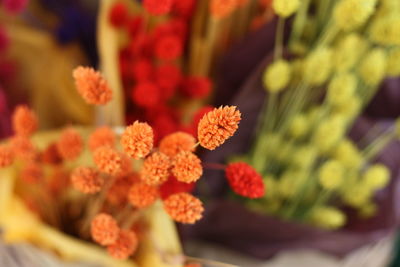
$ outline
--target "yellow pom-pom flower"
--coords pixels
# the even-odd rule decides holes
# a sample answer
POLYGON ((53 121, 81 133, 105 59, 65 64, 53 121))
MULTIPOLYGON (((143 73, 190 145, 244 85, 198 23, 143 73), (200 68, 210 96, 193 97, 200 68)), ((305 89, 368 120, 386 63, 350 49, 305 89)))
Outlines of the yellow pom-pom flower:
POLYGON ((372 196, 372 191, 367 185, 366 187, 364 183, 355 183, 350 186, 347 186, 343 191, 341 195, 343 202, 355 208, 360 207, 366 203, 369 202, 372 196))
POLYGON ((377 0, 341 0, 337 2, 334 8, 333 15, 336 25, 340 28, 346 31, 350 31, 360 27, 360 26, 364 25, 369 18, 374 13, 377 0))
POLYGON ((350 169, 358 169, 361 167, 363 160, 362 156, 359 150, 355 145, 353 142, 348 139, 344 139, 336 146, 333 152, 333 158, 337 160, 343 164, 346 167, 350 169))
POLYGON ((332 105, 337 106, 342 104, 351 97, 354 93, 356 89, 357 83, 357 79, 354 74, 346 73, 341 73, 337 75, 330 81, 328 88, 327 101, 332 105))
POLYGON ((334 65, 334 69, 338 72, 347 72, 352 69, 360 58, 362 54, 364 54, 368 47, 368 43, 363 37, 356 33, 349 33, 339 41, 334 50, 334 55, 333 59, 334 65))
POLYGON ((298 7, 299 9, 300 1, 298 0, 273 0, 272 6, 275 13, 278 15, 282 17, 288 17, 290 16, 297 11, 298 7))
MULTIPOLYGON (((400 76, 400 46, 396 47, 395 47, 389 50, 387 60, 386 72, 389 77, 393 77, 400 76)), ((400 23, 399 26, 400 28, 400 23)))
POLYGON ((317 151, 315 147, 307 145, 305 145, 295 150, 292 159, 292 164, 297 168, 305 170, 311 167, 314 162, 315 162, 317 155, 317 151))
POLYGON ((345 130, 346 121, 342 116, 338 115, 333 116, 328 118, 320 123, 317 128, 313 136, 313 143, 322 154, 329 152, 336 143, 343 137, 345 130))
POLYGON ((356 95, 354 95, 350 97, 345 101, 338 106, 334 107, 334 114, 338 115, 343 117, 346 121, 351 120, 360 112, 361 108, 361 99, 356 95))
POLYGON ((390 173, 389 169, 385 166, 381 164, 375 164, 368 168, 364 174, 363 177, 364 184, 368 187, 374 190, 381 189, 385 187, 388 183, 390 179, 390 173))
POLYGON ((265 194, 265 198, 269 199, 273 199, 277 197, 278 193, 278 183, 276 179, 271 175, 267 175, 263 180, 265 187, 268 192, 268 194, 265 194))
POLYGON ((329 190, 333 190, 337 188, 342 184, 344 176, 344 172, 345 170, 343 166, 339 161, 334 160, 330 160, 326 162, 319 168, 318 173, 318 177, 320 185, 325 189, 329 190))
POLYGON ((332 58, 333 54, 331 49, 326 47, 321 47, 312 52, 306 59, 305 63, 304 68, 303 76, 305 81, 312 85, 317 86, 322 84, 326 81, 329 76, 331 72, 332 66, 332 58))
POLYGON ((264 85, 267 90, 272 93, 275 93, 280 91, 284 89, 288 84, 290 80, 291 72, 290 64, 286 61, 281 59, 275 62, 268 66, 264 74, 263 79, 264 85))
POLYGON ((367 53, 363 59, 360 66, 359 73, 364 82, 368 85, 373 86, 379 84, 382 80, 386 72, 386 54, 384 49, 380 48, 374 48, 367 53))
POLYGON ((326 206, 319 206, 314 209, 311 213, 310 218, 310 222, 315 225, 326 229, 333 230, 342 227, 346 222, 346 217, 343 212, 335 208, 326 206))
POLYGON ((395 45, 400 45, 400 18, 398 13, 392 15, 386 16, 379 16, 375 19, 373 24, 371 25, 370 32, 370 36, 373 41, 379 44, 384 45, 390 46, 395 45))
POLYGON ((369 218, 375 215, 378 209, 376 204, 371 202, 365 204, 361 207, 360 208, 359 212, 360 216, 364 217, 365 218, 369 218))
POLYGON ((289 130, 289 134, 294 138, 300 138, 306 135, 308 131, 308 127, 309 128, 307 116, 303 114, 297 114, 293 119, 290 124, 289 130))

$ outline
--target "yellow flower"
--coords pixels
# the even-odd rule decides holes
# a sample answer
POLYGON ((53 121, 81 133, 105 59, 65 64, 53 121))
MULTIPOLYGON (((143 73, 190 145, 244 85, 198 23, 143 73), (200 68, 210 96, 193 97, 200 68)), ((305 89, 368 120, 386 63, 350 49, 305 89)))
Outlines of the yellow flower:
POLYGON ((358 96, 354 95, 350 97, 344 102, 334 108, 334 114, 341 116, 347 121, 353 119, 360 112, 361 104, 361 100, 358 96))
POLYGON ((307 178, 307 174, 305 172, 290 170, 288 170, 283 173, 278 181, 279 181, 278 186, 278 190, 281 196, 282 196, 289 199, 295 196, 297 192, 301 189, 301 185, 304 183, 307 178))
POLYGON ((333 56, 334 67, 337 72, 344 72, 348 71, 353 68, 361 56, 368 48, 368 43, 363 37, 356 33, 348 34, 340 40, 335 48, 334 57, 333 56))
POLYGON ((369 31, 371 39, 375 42, 382 45, 400 45, 400 20, 399 13, 390 15, 378 16, 373 22, 369 31))
POLYGON ((363 176, 363 180, 366 186, 374 190, 384 188, 388 183, 390 179, 390 172, 388 168, 382 164, 376 164, 374 165, 373 165, 367 169, 363 176))
POLYGON ((281 59, 275 62, 268 66, 264 74, 263 79, 264 85, 267 90, 272 93, 275 93, 280 91, 284 89, 288 84, 290 80, 291 73, 290 64, 286 61, 281 59))
POLYGON ((345 172, 343 165, 338 161, 334 160, 330 160, 326 162, 319 168, 318 172, 318 176, 319 182, 323 188, 327 189, 328 190, 333 190, 337 188, 342 184, 344 176, 344 170, 345 172))
POLYGON ((389 50, 388 54, 387 61, 386 71, 387 75, 391 77, 400 76, 400 46, 396 47, 395 47, 389 50))
POLYGON ((314 134, 312 142, 322 154, 329 152, 334 145, 343 137, 345 130, 345 119, 339 115, 335 115, 328 118, 323 121, 318 125, 314 134))
POLYGON ((375 215, 377 211, 377 205, 374 203, 370 202, 365 204, 360 208, 359 212, 361 216, 365 218, 369 218, 375 215))
POLYGON ((328 92, 327 99, 330 104, 336 106, 341 105, 353 95, 356 89, 357 85, 357 79, 353 74, 347 73, 341 73, 337 75, 330 81, 328 88, 328 92))
POLYGON ((321 47, 312 52, 306 59, 304 67, 304 73, 303 73, 305 81, 312 85, 317 86, 323 84, 327 79, 331 73, 332 65, 331 63, 333 54, 331 49, 326 47, 321 47))
POLYGON ((269 194, 265 194, 265 198, 269 199, 273 199, 276 198, 278 191, 278 183, 276 179, 271 175, 267 175, 263 180, 266 190, 268 193, 269 194))
POLYGON ((292 159, 292 164, 297 168, 305 170, 311 167, 312 165, 315 161, 317 156, 317 152, 314 146, 305 145, 295 150, 292 159))
POLYGON ((282 17, 288 17, 292 15, 292 14, 296 12, 300 4, 300 1, 298 0, 273 0, 272 6, 276 14, 282 17))
POLYGON ((293 137, 296 138, 300 138, 304 136, 307 132, 309 127, 307 117, 303 114, 297 114, 293 119, 290 124, 289 130, 289 134, 293 137))
POLYGON ((339 161, 346 167, 352 169, 358 169, 360 168, 363 161, 362 155, 361 154, 359 150, 355 145, 353 142, 348 139, 344 139, 337 145, 333 152, 333 158, 339 161))
POLYGON ((377 85, 383 79, 386 72, 386 54, 384 49, 378 48, 374 48, 367 53, 362 61, 360 66, 359 73, 365 83, 372 86, 377 85))
POLYGON ((336 25, 340 28, 346 31, 350 31, 355 29, 363 25, 368 20, 375 10, 376 0, 341 0, 335 5, 334 9, 333 14, 336 25))
POLYGON ((310 222, 315 225, 320 227, 323 228, 331 230, 339 228, 345 224, 346 222, 346 217, 343 212, 335 208, 326 206, 319 206, 321 207, 316 207, 311 213, 310 218, 310 222))
POLYGON ((366 203, 371 199, 372 193, 371 189, 369 187, 362 183, 353 183, 355 184, 351 185, 344 189, 341 196, 342 196, 342 200, 347 204, 353 207, 360 207, 366 203))

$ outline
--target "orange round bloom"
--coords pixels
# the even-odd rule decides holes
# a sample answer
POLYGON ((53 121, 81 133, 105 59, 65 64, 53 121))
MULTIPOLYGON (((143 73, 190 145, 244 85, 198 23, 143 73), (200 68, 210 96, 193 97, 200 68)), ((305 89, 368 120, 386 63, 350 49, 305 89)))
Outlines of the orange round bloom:
POLYGON ((43 171, 41 167, 38 163, 34 162, 30 162, 30 163, 23 167, 20 174, 21 180, 27 183, 36 183, 40 181, 43 177, 43 171))
POLYGON ((38 120, 36 115, 30 108, 25 105, 20 105, 16 107, 12 117, 12 124, 14 132, 18 135, 26 136, 30 136, 31 135, 37 130, 38 126, 38 120))
POLYGON ((154 186, 152 186, 142 183, 139 182, 132 185, 129 192, 128 199, 130 203, 134 206, 138 208, 145 208, 150 206, 151 205, 158 199, 159 195, 158 188, 154 186))
POLYGON ((77 158, 81 153, 83 148, 83 141, 81 137, 77 131, 71 128, 68 128, 64 130, 63 131, 58 142, 57 143, 57 148, 59 153, 63 159, 68 160, 73 160, 77 158))
POLYGON ((169 175, 169 170, 171 166, 170 160, 168 156, 160 152, 155 152, 145 159, 141 171, 141 178, 143 182, 149 185, 160 185, 168 179, 169 175))
POLYGON ((235 106, 227 106, 223 107, 221 106, 208 113, 203 116, 198 125, 198 138, 201 146, 210 150, 213 150, 222 144, 230 137, 235 133, 238 128, 238 125, 241 119, 241 114, 239 110, 237 110, 235 106))
POLYGON ((126 230, 121 230, 119 233, 117 240, 112 244, 107 247, 108 252, 112 257, 120 260, 124 260, 128 258, 132 255, 134 254, 137 249, 138 245, 138 240, 137 236, 134 231, 126 230))
POLYGON ((3 168, 9 166, 13 163, 14 158, 13 157, 13 153, 12 148, 6 145, 1 145, 0 148, 0 168, 3 168))
POLYGON ((86 194, 92 194, 96 193, 100 191, 102 187, 104 182, 97 171, 93 168, 87 167, 78 167, 72 172, 71 177, 71 181, 74 188, 79 191, 86 194))
POLYGON ((170 157, 173 157, 179 153, 183 151, 188 151, 193 152, 195 149, 196 142, 195 138, 191 135, 187 133, 183 132, 175 132, 164 137, 160 142, 159 146, 159 150, 170 157))
POLYGON ((133 173, 126 176, 121 177, 115 181, 107 193, 107 201, 112 205, 120 206, 123 205, 127 204, 128 200, 129 191, 132 185, 135 183, 140 181, 140 178, 138 174, 134 173, 133 173))
POLYGON ((172 173, 178 181, 187 183, 191 183, 197 181, 201 176, 203 172, 201 161, 196 155, 191 152, 183 151, 178 154, 173 160, 173 164, 172 173))
POLYGON ((114 150, 114 149, 107 146, 105 146, 97 149, 96 150, 93 154, 93 158, 94 162, 99 169, 101 171, 108 174, 113 175, 120 173, 122 162, 120 153, 114 150))
POLYGON ((120 177, 128 175, 132 170, 132 163, 131 158, 127 155, 123 153, 120 153, 121 162, 121 166, 119 171, 116 175, 120 177))
POLYGON ((120 231, 116 220, 111 216, 105 213, 100 213, 94 217, 91 223, 91 235, 94 241, 100 244, 100 245, 107 246, 115 243, 119 237, 120 231))
POLYGON ((131 157, 135 159, 143 158, 148 155, 153 147, 154 138, 154 134, 152 129, 147 123, 143 123, 136 121, 133 124, 127 127, 121 137, 121 143, 123 147, 125 152, 131 157))
POLYGON ((34 160, 37 156, 37 152, 34 146, 31 142, 30 139, 24 136, 14 136, 14 137, 10 139, 10 143, 12 150, 13 153, 15 157, 24 161, 30 161, 34 160))
POLYGON ((169 196, 164 202, 164 208, 166 211, 175 221, 187 224, 192 224, 202 218, 202 214, 204 210, 202 202, 198 199, 190 194, 186 193, 180 193, 169 196))
POLYGON ((99 105, 104 105, 108 103, 112 98, 112 91, 109 86, 107 82, 101 74, 92 68, 79 66, 73 72, 73 76, 75 80, 75 84, 78 92, 88 104, 99 105))
POLYGON ((90 136, 88 141, 89 149, 93 152, 98 148, 102 147, 103 146, 107 146, 114 147, 116 138, 115 134, 111 128, 107 126, 103 126, 96 129, 90 136))
POLYGON ((210 4, 210 13, 211 13, 213 17, 220 18, 226 17, 227 16, 231 14, 236 8, 238 4, 238 0, 212 0, 210 4))
POLYGON ((41 157, 41 161, 46 164, 55 165, 60 164, 62 161, 62 159, 57 148, 57 144, 56 143, 52 143, 47 146, 47 148, 42 152, 41 157))

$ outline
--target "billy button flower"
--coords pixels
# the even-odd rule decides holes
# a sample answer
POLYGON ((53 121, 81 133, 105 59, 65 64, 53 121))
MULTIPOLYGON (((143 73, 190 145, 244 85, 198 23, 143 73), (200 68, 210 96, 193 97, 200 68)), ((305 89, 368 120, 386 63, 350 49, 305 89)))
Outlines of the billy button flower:
POLYGON ((128 195, 128 199, 132 206, 133 206, 140 209, 145 208, 150 206, 158 199, 159 195, 158 188, 154 186, 151 186, 141 182, 140 182, 133 184, 130 189, 128 195))
POLYGON ((148 155, 153 147, 154 134, 152 129, 147 123, 143 123, 136 121, 133 124, 127 127, 121 137, 120 141, 123 148, 126 154, 135 159, 143 158, 148 155))
POLYGON ((182 72, 177 66, 169 64, 167 64, 158 67, 155 72, 155 79, 157 84, 162 90, 161 89, 162 94, 162 98, 166 100, 170 99, 175 93, 176 89, 180 83, 182 79, 182 72))
POLYGON ((116 140, 116 136, 114 132, 111 128, 107 126, 103 126, 103 127, 96 128, 94 132, 89 136, 88 145, 90 150, 93 152, 98 148, 105 146, 114 147, 115 145, 116 140))
POLYGON ((142 168, 140 173, 141 177, 141 180, 145 183, 149 185, 159 185, 166 181, 169 176, 169 172, 171 165, 170 158, 166 155, 160 152, 154 152, 148 157, 144 160, 142 168))
POLYGON ((256 172, 251 166, 246 163, 242 162, 235 162, 237 163, 232 163, 227 166, 225 170, 226 177, 228 181, 230 186, 234 192, 242 196, 250 198, 259 198, 265 195, 265 191, 264 184, 261 175, 256 172))
POLYGON ((30 161, 35 159, 37 155, 37 151, 36 149, 30 140, 30 139, 24 136, 15 136, 10 139, 10 145, 12 149, 14 157, 18 159, 20 159, 24 161, 30 161))
POLYGON ((132 89, 131 94, 132 101, 138 106, 142 107, 143 108, 152 108, 156 106, 160 103, 161 98, 161 94, 160 89, 155 83, 148 81, 144 81, 146 82, 141 82, 136 84, 132 89))
POLYGON ((238 125, 241 119, 241 114, 239 110, 237 110, 235 106, 227 106, 223 107, 221 106, 208 113, 203 116, 198 125, 198 136, 199 142, 201 146, 210 150, 213 150, 222 144, 235 133, 238 128, 238 125))
POLYGON ((212 84, 210 80, 206 77, 202 77, 192 76, 184 79, 182 83, 181 90, 184 95, 191 98, 195 99, 199 99, 207 97, 210 93, 212 89, 212 84))
POLYGON ((164 208, 167 213, 171 216, 171 218, 178 222, 188 224, 192 224, 201 219, 202 218, 202 214, 204 210, 203 205, 201 201, 195 197, 187 193, 177 193, 179 194, 174 194, 170 196, 164 200, 164 208))
POLYGON ((115 243, 119 237, 120 230, 116 221, 111 215, 104 213, 100 213, 94 217, 91 223, 91 235, 94 241, 101 245, 105 246, 110 245, 115 243))
POLYGON ((14 159, 13 153, 11 147, 7 145, 0 145, 0 168, 3 168, 9 166, 13 163, 14 159))
POLYGON ((112 244, 107 247, 107 251, 112 257, 117 259, 122 260, 129 258, 130 256, 134 254, 137 249, 139 241, 137 236, 136 233, 130 230, 120 230, 118 236, 117 240, 112 244))
POLYGON ((201 164, 201 160, 197 156, 191 152, 187 151, 182 151, 174 157, 172 163, 173 167, 172 169, 172 173, 178 181, 182 182, 191 183, 196 181, 200 178, 203 173, 203 169, 201 164))
POLYGON ((104 182, 97 170, 93 168, 87 167, 78 167, 72 172, 71 177, 71 182, 73 187, 77 190, 85 194, 93 194, 99 192, 102 188, 104 182))
POLYGON ((153 75, 154 71, 154 67, 149 59, 143 57, 138 59, 133 63, 132 68, 132 75, 136 81, 147 81, 151 79, 153 75))
POLYGON ((273 0, 272 3, 272 7, 275 13, 280 16, 285 18, 290 16, 296 12, 300 5, 300 1, 298 0, 273 0))
POLYGON ((121 169, 122 162, 120 153, 115 150, 114 149, 107 146, 97 148, 93 154, 93 158, 94 162, 100 171, 110 175, 115 175, 119 173, 121 169))
POLYGON ((174 60, 178 58, 182 55, 183 51, 183 45, 182 41, 178 36, 171 34, 160 37, 157 43, 155 44, 154 51, 156 58, 160 59, 161 60, 170 61, 174 60))
MULTIPOLYGON (((159 15, 165 15, 171 11, 172 6, 174 2, 174 0, 144 0, 143 3, 143 5, 147 12, 151 14, 156 16, 159 15)), ((178 1, 180 0, 175 0, 178 1)))
POLYGON ((83 149, 83 141, 81 137, 77 131, 72 128, 68 128, 63 130, 59 139, 57 143, 57 148, 59 153, 64 160, 73 160, 77 158, 81 153, 83 149))
POLYGON ((12 123, 13 129, 16 135, 26 136, 30 136, 31 135, 37 130, 38 126, 38 120, 36 114, 28 107, 24 105, 20 105, 16 107, 12 116, 12 123))
POLYGON ((99 105, 104 105, 108 103, 112 98, 112 91, 109 86, 107 82, 101 74, 92 68, 79 66, 73 72, 73 76, 75 80, 75 84, 78 92, 88 104, 99 105))
POLYGON ((114 27, 119 28, 125 25, 128 20, 129 16, 128 10, 126 5, 123 2, 117 1, 112 6, 109 12, 109 21, 114 27))
POLYGON ((161 152, 170 157, 173 157, 180 153, 180 152, 185 151, 193 152, 195 149, 196 142, 195 138, 191 135, 187 133, 183 132, 176 132, 166 136, 160 141, 159 148, 160 152, 161 152))

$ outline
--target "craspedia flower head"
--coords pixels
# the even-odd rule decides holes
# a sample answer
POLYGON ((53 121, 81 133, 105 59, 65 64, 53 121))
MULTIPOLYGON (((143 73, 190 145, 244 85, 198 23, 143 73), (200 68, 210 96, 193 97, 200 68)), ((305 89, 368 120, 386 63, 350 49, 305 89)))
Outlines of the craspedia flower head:
POLYGON ((89 149, 93 152, 98 148, 105 146, 114 147, 116 139, 116 136, 114 132, 111 128, 107 126, 97 128, 89 137, 88 144, 89 145, 89 149))
POLYGON ((109 86, 107 82, 101 74, 92 68, 79 66, 73 72, 73 76, 75 80, 75 84, 78 92, 88 104, 99 105, 104 105, 108 103, 112 98, 112 91, 109 86))
POLYGON ((312 212, 310 216, 310 222, 315 225, 323 228, 332 230, 335 229, 342 227, 346 222, 346 216, 339 210, 335 208, 324 206, 320 206, 315 208, 312 212))
POLYGON ((363 183, 355 183, 347 188, 342 192, 342 196, 341 196, 344 203, 352 207, 358 208, 364 205, 369 202, 372 196, 372 192, 371 188, 370 188, 363 183))
POLYGON ((148 185, 144 183, 140 182, 133 184, 130 189, 128 195, 128 199, 129 201, 134 207, 142 209, 150 206, 157 200, 159 196, 159 192, 157 187, 155 186, 148 185))
POLYGON ((300 169, 306 169, 310 168, 317 158, 317 152, 315 146, 306 145, 300 147, 295 150, 291 159, 294 166, 300 169))
POLYGON ((12 148, 6 145, 0 145, 0 168, 8 167, 9 166, 13 163, 14 159, 12 148))
POLYGON ((326 162, 319 168, 318 173, 318 178, 320 183, 322 187, 328 190, 332 190, 336 189, 342 184, 344 176, 344 172, 345 170, 343 166, 339 161, 334 160, 330 160, 326 162))
POLYGON ((176 66, 171 64, 167 64, 165 65, 159 66, 156 70, 155 75, 155 79, 157 84, 161 89, 162 87, 162 98, 167 100, 171 98, 174 94, 176 89, 180 83, 182 78, 182 73, 180 69, 176 66))
POLYGON ((88 167, 78 167, 72 172, 71 177, 71 182, 73 187, 77 190, 85 194, 94 194, 100 191, 102 188, 104 182, 99 173, 94 168, 88 167))
POLYGON ((242 196, 250 198, 259 198, 265 195, 265 191, 264 184, 261 176, 256 170, 246 163, 242 162, 235 162, 237 163, 232 163, 227 166, 225 171, 226 177, 228 181, 230 186, 234 192, 242 196))
POLYGON ((145 183, 149 185, 159 185, 166 181, 169 176, 169 172, 171 165, 170 158, 166 155, 160 152, 154 152, 148 157, 144 160, 142 168, 140 173, 141 177, 141 180, 145 183))
POLYGON ((187 77, 183 82, 181 88, 182 93, 187 96, 194 99, 200 99, 206 97, 210 94, 212 88, 212 84, 210 80, 206 77, 194 76, 190 76, 192 77, 187 77))
POLYGON ((290 123, 289 129, 289 133, 292 137, 297 138, 301 138, 305 136, 309 130, 310 126, 310 122, 307 120, 307 116, 304 114, 296 114, 290 123))
POLYGON ((389 77, 393 77, 400 76, 400 46, 396 47, 395 47, 389 50, 387 60, 386 72, 389 77))
POLYGON ((112 148, 107 146, 103 146, 95 150, 93 154, 93 158, 94 162, 100 171, 106 173, 106 174, 115 175, 119 173, 121 169, 122 162, 120 153, 115 150, 112 148))
POLYGON ((212 0, 210 3, 210 12, 213 17, 218 18, 222 18, 228 16, 236 9, 238 2, 237 0, 212 0))
POLYGON ((360 27, 368 20, 375 10, 376 0, 341 0, 336 3, 334 8, 333 13, 334 20, 337 26, 342 29, 346 31, 350 31, 360 27))
POLYGON ((359 73, 363 81, 368 85, 376 85, 381 82, 384 77, 386 73, 386 66, 387 56, 383 48, 374 48, 367 53, 363 58, 360 65, 359 73))
POLYGON ((144 0, 143 3, 144 8, 152 15, 164 15, 170 12, 174 1, 172 0, 144 0))
POLYGON ((42 178, 43 180, 44 173, 42 168, 41 165, 35 162, 31 162, 22 168, 20 176, 22 181, 23 181, 26 183, 32 184, 33 183, 38 183, 42 178))
POLYGON ((239 110, 237 110, 235 106, 227 106, 223 107, 221 106, 208 113, 203 116, 198 125, 198 136, 199 142, 201 146, 210 150, 213 150, 222 144, 230 137, 235 133, 238 128, 238 125, 241 119, 241 114, 239 110))
POLYGON ((34 160, 37 156, 37 151, 36 149, 30 140, 30 139, 24 136, 15 136, 10 139, 10 143, 13 153, 14 157, 25 161, 30 161, 34 160))
POLYGON ((172 173, 178 181, 182 182, 191 183, 196 181, 200 178, 203 173, 202 164, 201 166, 201 161, 196 155, 191 152, 187 151, 182 151, 174 157, 172 163, 173 167, 172 169, 172 173))
POLYGON ((133 102, 138 106, 145 108, 151 108, 155 107, 160 103, 161 97, 161 91, 159 87, 154 83, 149 81, 146 81, 138 83, 133 87, 132 91, 131 96, 133 102))
POLYGON ((343 137, 345 130, 346 121, 344 117, 339 115, 335 115, 328 118, 321 122, 317 127, 312 138, 312 142, 316 146, 320 153, 325 153, 329 152, 338 141, 343 137))
POLYGON ((201 219, 202 218, 202 214, 204 210, 202 202, 198 199, 190 194, 186 193, 178 193, 170 196, 164 200, 164 208, 166 212, 170 215, 172 219, 178 222, 188 224, 192 224, 201 219))
POLYGON ((135 159, 143 158, 148 155, 153 147, 154 134, 152 129, 147 123, 143 123, 136 121, 133 124, 127 127, 121 137, 121 143, 123 147, 126 154, 135 159))
POLYGON ((312 85, 317 86, 323 84, 328 78, 331 73, 332 66, 332 62, 333 54, 331 49, 326 47, 320 47, 307 56, 304 66, 304 71, 303 73, 305 81, 312 85))
POLYGON ((278 15, 282 17, 288 17, 295 13, 299 7, 300 3, 300 1, 298 0, 273 0, 272 5, 274 12, 278 15))
POLYGON ((275 62, 268 66, 264 74, 263 79, 264 86, 269 92, 274 93, 279 92, 285 88, 288 84, 290 80, 290 76, 291 72, 290 64, 285 60, 282 59, 275 62))
POLYGON ((400 29, 399 25, 400 23, 400 19, 397 13, 393 13, 395 14, 380 17, 376 16, 370 28, 370 36, 372 40, 376 43, 387 46, 396 46, 400 45, 400 29))
POLYGON ((30 108, 25 105, 20 105, 16 107, 12 116, 12 124, 15 134, 25 136, 29 136, 31 135, 37 130, 38 126, 38 120, 36 115, 30 108))
POLYGON ((170 157, 173 157, 180 153, 180 152, 185 151, 193 152, 195 149, 196 140, 193 136, 187 133, 183 132, 176 132, 166 136, 160 141, 159 148, 160 152, 161 152, 170 157))
POLYGON ((377 164, 373 165, 367 169, 363 176, 363 180, 366 186, 372 189, 380 189, 385 187, 388 183, 390 179, 390 172, 388 168, 382 164, 377 164))
POLYGON ((139 58, 133 63, 132 68, 132 74, 135 81, 146 81, 150 80, 153 74, 154 70, 154 68, 151 62, 148 58, 139 58))
POLYGON ((354 94, 347 99, 342 103, 339 105, 334 107, 334 114, 336 114, 343 117, 344 119, 349 120, 355 118, 357 114, 361 111, 361 105, 362 103, 360 97, 354 94))
POLYGON ((120 230, 119 233, 117 240, 112 244, 107 247, 107 251, 112 257, 117 259, 122 260, 129 258, 130 256, 134 254, 137 249, 138 245, 138 238, 134 231, 128 230, 120 230))
POLYGON ((105 246, 113 244, 117 241, 121 230, 119 228, 117 222, 111 215, 104 213, 100 213, 95 216, 91 222, 91 235, 94 241, 101 245, 105 246))
POLYGON ((158 59, 170 61, 178 58, 182 55, 183 51, 183 46, 182 41, 178 36, 171 34, 163 36, 162 36, 155 45, 155 55, 158 59))
POLYGON ((355 93, 357 85, 357 80, 356 76, 350 73, 340 73, 334 77, 330 82, 328 86, 328 90, 327 99, 330 104, 336 106, 343 104, 347 100, 355 93))
POLYGON ((344 139, 336 146, 333 152, 332 157, 337 160, 346 167, 350 169, 359 169, 363 163, 363 159, 361 153, 354 143, 348 139, 344 139))
POLYGON ((63 130, 59 139, 57 143, 57 148, 59 153, 63 159, 68 160, 73 160, 77 158, 81 153, 83 148, 83 141, 80 135, 77 131, 72 128, 68 128, 64 130, 63 130))
POLYGON ((351 70, 355 65, 368 48, 369 44, 362 36, 356 33, 349 33, 342 38, 334 48, 334 55, 333 59, 334 67, 337 72, 347 72, 351 70))

